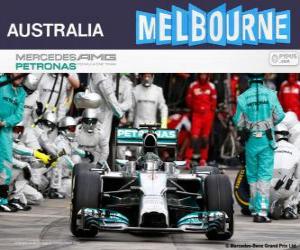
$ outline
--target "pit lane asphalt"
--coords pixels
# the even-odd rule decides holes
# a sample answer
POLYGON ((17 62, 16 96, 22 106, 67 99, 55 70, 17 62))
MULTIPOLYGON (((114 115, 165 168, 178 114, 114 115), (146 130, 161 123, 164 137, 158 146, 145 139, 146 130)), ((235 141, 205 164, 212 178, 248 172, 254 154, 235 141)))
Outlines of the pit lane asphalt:
MULTIPOLYGON (((40 206, 36 206, 29 212, 21 212, 9 214, 4 213, 0 213, 0 249, 25 249, 23 250, 36 249, 50 250, 59 249, 94 249, 109 250, 113 249, 122 250, 145 250, 160 249, 169 250, 218 249, 288 249, 288 248, 299 249, 293 246, 300 245, 300 220, 289 221, 285 220, 274 221, 269 224, 259 224, 253 223, 250 217, 246 217, 241 215, 239 207, 235 204, 235 232, 233 238, 227 242, 217 241, 208 241, 204 235, 192 234, 177 234, 146 236, 135 235, 126 233, 99 233, 95 239, 78 239, 72 236, 69 230, 69 200, 47 200, 40 206)), ((232 181, 237 171, 226 170, 232 181)))

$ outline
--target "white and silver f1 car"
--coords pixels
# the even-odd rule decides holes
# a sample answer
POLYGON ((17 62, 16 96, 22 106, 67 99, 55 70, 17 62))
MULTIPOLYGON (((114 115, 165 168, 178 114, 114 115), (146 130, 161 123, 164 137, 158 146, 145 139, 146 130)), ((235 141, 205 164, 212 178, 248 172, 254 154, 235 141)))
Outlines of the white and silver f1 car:
POLYGON ((116 160, 118 164, 122 166, 120 171, 110 171, 109 167, 87 164, 77 164, 73 170, 72 189, 71 218, 71 232, 77 237, 94 237, 99 232, 104 231, 127 232, 155 232, 178 233, 204 233, 211 240, 227 240, 232 237, 234 229, 232 188, 229 179, 225 174, 220 174, 212 168, 199 168, 189 173, 182 170, 184 162, 163 162, 158 155, 158 149, 171 147, 175 148, 177 143, 177 135, 176 130, 158 129, 151 127, 139 129, 117 128, 116 145, 133 145, 142 147, 138 159, 134 161, 116 160))

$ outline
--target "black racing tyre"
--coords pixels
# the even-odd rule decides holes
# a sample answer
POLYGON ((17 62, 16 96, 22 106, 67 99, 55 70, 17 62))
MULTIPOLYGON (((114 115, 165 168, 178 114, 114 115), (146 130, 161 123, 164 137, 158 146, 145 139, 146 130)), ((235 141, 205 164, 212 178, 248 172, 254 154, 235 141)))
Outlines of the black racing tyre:
POLYGON ((90 169, 95 167, 95 165, 87 163, 78 163, 80 164, 76 164, 73 169, 72 173, 72 188, 73 186, 73 182, 74 178, 73 177, 77 175, 82 172, 88 172, 90 169))
POLYGON ((77 237, 94 237, 98 233, 98 229, 83 230, 78 228, 77 223, 77 215, 78 211, 82 208, 96 208, 101 207, 100 202, 100 198, 101 180, 98 174, 93 172, 85 171, 80 171, 75 174, 75 176, 73 172, 72 185, 72 195, 70 217, 70 228, 73 235, 77 237))
POLYGON ((246 173, 246 169, 244 168, 243 168, 239 170, 235 179, 234 186, 234 195, 237 202, 240 206, 242 209, 241 211, 243 215, 247 215, 251 214, 251 213, 248 207, 249 207, 250 193, 250 189, 249 185, 247 181, 246 173))
POLYGON ((234 212, 233 207, 234 199, 233 201, 232 189, 230 181, 228 176, 220 174, 210 175, 205 178, 205 196, 207 208, 208 211, 224 211, 228 216, 227 222, 229 225, 228 232, 223 233, 215 231, 211 231, 206 233, 207 238, 210 240, 227 240, 231 238, 234 232, 234 220, 233 216, 234 212))
POLYGON ((90 170, 91 168, 95 168, 95 165, 94 164, 86 163, 78 163, 80 164, 76 164, 73 169, 73 176, 74 176, 81 172, 86 171, 86 172, 90 170))
POLYGON ((215 174, 219 174, 221 173, 219 169, 220 168, 209 166, 204 166, 206 167, 197 166, 199 167, 195 167, 194 170, 196 172, 209 172, 214 175, 215 174))

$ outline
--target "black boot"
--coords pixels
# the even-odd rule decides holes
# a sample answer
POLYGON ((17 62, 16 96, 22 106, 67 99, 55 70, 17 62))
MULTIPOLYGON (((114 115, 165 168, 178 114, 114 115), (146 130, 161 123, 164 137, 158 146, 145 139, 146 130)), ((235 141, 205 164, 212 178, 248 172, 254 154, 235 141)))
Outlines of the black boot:
POLYGON ((50 188, 48 195, 49 199, 64 199, 65 197, 65 196, 57 191, 57 189, 50 188))
POLYGON ((284 209, 283 214, 283 218, 286 219, 298 219, 298 215, 296 214, 292 208, 288 207, 284 209))
POLYGON ((26 205, 21 202, 20 201, 16 199, 13 199, 9 201, 9 205, 12 207, 16 208, 18 210, 23 211, 27 211, 31 210, 31 206, 26 205))
POLYGON ((16 212, 19 210, 17 209, 16 208, 11 206, 12 205, 6 204, 4 205, 0 205, 0 212, 16 212))
POLYGON ((269 217, 265 216, 263 216, 256 214, 253 218, 253 222, 260 223, 270 223, 272 221, 269 217))
MULTIPOLYGON (((7 200, 8 198, 8 194, 9 186, 7 185, 0 185, 0 199, 4 199, 7 200)), ((0 212, 16 212, 19 210, 13 207, 8 204, 2 205, 0 205, 0 212)))

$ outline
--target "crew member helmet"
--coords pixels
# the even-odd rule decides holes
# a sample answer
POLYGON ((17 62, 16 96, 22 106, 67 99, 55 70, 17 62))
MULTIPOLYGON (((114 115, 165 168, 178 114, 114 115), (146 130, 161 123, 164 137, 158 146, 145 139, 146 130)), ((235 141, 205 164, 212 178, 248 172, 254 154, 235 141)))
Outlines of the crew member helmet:
POLYGON ((89 133, 92 133, 94 130, 98 121, 98 118, 96 109, 85 109, 82 115, 82 125, 83 129, 89 133))
POLYGON ((69 116, 68 116, 61 119, 58 124, 59 133, 63 134, 65 137, 72 141, 75 139, 76 126, 77 124, 74 118, 69 116))
POLYGON ((38 85, 38 77, 37 79, 36 75, 32 74, 29 74, 26 78, 23 83, 24 86, 31 91, 35 91, 37 89, 38 85))
POLYGON ((39 121, 39 123, 43 125, 43 127, 47 129, 47 130, 51 130, 51 131, 55 129, 57 121, 56 114, 52 112, 48 111, 46 112, 42 115, 42 117, 39 121))

